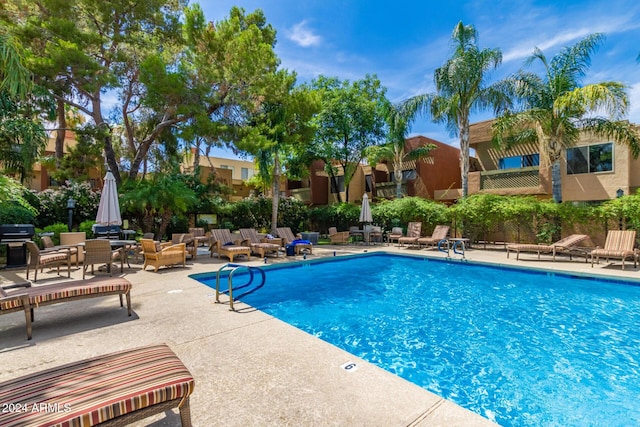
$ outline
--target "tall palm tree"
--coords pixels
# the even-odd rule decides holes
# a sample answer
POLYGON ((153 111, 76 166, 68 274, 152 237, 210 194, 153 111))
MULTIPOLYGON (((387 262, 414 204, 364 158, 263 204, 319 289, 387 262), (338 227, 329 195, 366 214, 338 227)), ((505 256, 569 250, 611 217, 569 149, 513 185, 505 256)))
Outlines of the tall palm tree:
POLYGON ((418 160, 429 156, 432 150, 437 147, 433 144, 428 144, 410 151, 406 153, 406 139, 408 135, 410 126, 410 118, 408 112, 399 105, 389 104, 387 111, 386 119, 388 128, 387 137, 387 143, 380 146, 372 146, 367 148, 367 161, 372 165, 384 160, 391 162, 394 170, 394 180, 396 184, 396 198, 402 198, 402 166, 404 162, 411 160, 418 160))
POLYGON ((430 115, 435 122, 444 123, 452 134, 458 134, 460 139, 462 196, 466 197, 468 190, 469 158, 469 117, 472 112, 492 108, 496 114, 510 105, 509 94, 502 82, 486 85, 489 72, 501 65, 502 55, 500 49, 479 49, 477 43, 478 35, 476 29, 471 25, 465 25, 460 21, 453 31, 451 39, 454 47, 453 55, 443 66, 435 70, 434 77, 437 92, 415 96, 405 101, 404 108, 413 114, 420 112, 430 115))
POLYGON ((591 55, 605 37, 597 33, 586 37, 573 46, 564 49, 549 61, 540 49, 535 48, 531 57, 526 61, 525 66, 539 61, 544 70, 542 77, 522 70, 508 80, 516 97, 522 104, 522 112, 509 112, 497 118, 493 126, 494 135, 493 140, 499 146, 507 148, 517 143, 537 143, 551 166, 553 199, 558 203, 562 202, 561 183, 561 161, 564 149, 573 145, 578 141, 581 131, 589 131, 596 135, 614 139, 616 142, 628 144, 634 157, 640 155, 640 136, 629 122, 620 120, 625 114, 629 104, 624 85, 618 82, 604 82, 582 85, 582 80, 591 62, 591 55), (608 118, 595 115, 600 112, 607 113, 608 118))

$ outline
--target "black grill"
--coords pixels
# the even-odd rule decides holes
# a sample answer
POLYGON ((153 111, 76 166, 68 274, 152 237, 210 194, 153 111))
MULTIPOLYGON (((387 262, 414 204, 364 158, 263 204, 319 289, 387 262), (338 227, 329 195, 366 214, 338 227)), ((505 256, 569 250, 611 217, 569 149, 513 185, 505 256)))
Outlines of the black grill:
POLYGON ((26 255, 27 251, 25 242, 31 240, 35 234, 35 227, 31 224, 2 224, 0 227, 0 245, 6 246, 6 267, 17 267, 26 265, 27 256, 26 255))

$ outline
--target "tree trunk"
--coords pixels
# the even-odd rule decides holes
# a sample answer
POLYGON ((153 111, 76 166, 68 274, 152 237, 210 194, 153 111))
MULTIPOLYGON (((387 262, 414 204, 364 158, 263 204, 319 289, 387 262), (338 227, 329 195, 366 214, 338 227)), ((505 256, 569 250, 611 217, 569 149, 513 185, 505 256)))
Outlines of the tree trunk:
POLYGON ((462 197, 465 198, 468 194, 468 186, 469 164, 469 125, 467 117, 463 116, 460 120, 460 138, 461 160, 460 158, 461 166, 461 179, 462 197))
POLYGON ((63 157, 64 143, 66 131, 66 123, 65 108, 65 104, 63 99, 57 99, 57 113, 58 129, 56 133, 55 148, 55 166, 59 170, 61 161, 63 157))
POLYGON ((395 161, 394 164, 394 179, 396 186, 396 198, 399 198, 398 199, 403 197, 402 192, 402 177, 403 179, 402 162, 400 161, 395 161))
POLYGON ((280 175, 280 169, 279 158, 277 153, 275 153, 274 158, 274 166, 272 184, 272 211, 271 234, 276 235, 277 222, 278 216, 279 199, 280 175))
POLYGON ((553 200, 558 203, 562 203, 561 175, 561 168, 560 159, 558 158, 553 161, 551 170, 552 186, 552 190, 553 200))

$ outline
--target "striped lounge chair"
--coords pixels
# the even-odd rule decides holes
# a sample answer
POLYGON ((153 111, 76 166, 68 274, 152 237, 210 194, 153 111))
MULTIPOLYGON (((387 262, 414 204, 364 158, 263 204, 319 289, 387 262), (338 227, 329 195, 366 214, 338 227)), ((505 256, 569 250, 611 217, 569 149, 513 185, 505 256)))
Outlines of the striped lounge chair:
POLYGON ((277 258, 282 247, 282 239, 260 239, 255 229, 251 228, 242 228, 239 230, 244 243, 248 244, 251 248, 252 253, 256 253, 263 259, 267 253, 274 253, 277 258))
POLYGON ((585 255, 585 263, 587 259, 587 252, 578 249, 577 245, 587 239, 588 239, 588 236, 583 234, 573 234, 549 245, 541 244, 508 244, 506 248, 507 250, 507 259, 511 251, 516 252, 516 260, 519 260, 520 252, 536 252, 540 260, 540 253, 553 254, 553 261, 556 261, 556 254, 561 253, 567 253, 571 257, 573 253, 581 253, 585 255))
POLYGON ((637 265, 637 254, 634 248, 636 240, 636 230, 612 230, 607 233, 607 235, 604 248, 597 248, 591 251, 591 266, 593 267, 594 262, 599 263, 599 258, 611 259, 609 258, 621 259, 622 263, 622 269, 625 269, 625 259, 633 259, 635 268, 637 265))
POLYGON ((433 245, 437 245, 441 240, 446 239, 450 229, 450 226, 446 225, 437 225, 434 230, 431 236, 422 237, 416 240, 419 246, 425 245, 426 246, 433 245))
POLYGON ((237 244, 238 242, 233 240, 229 229, 213 229, 211 232, 211 241, 209 250, 212 258, 214 252, 218 254, 218 259, 222 256, 228 257, 231 263, 233 262, 235 257, 241 255, 246 256, 248 260, 250 260, 251 252, 251 247, 237 244))
POLYGON ((179 407, 182 427, 191 427, 189 399, 194 387, 194 378, 181 361, 167 345, 163 344, 132 349, 75 362, 0 383, 0 402, 11 402, 15 407, 0 416, 0 426, 99 426, 129 425, 152 415, 179 407))
POLYGON ((130 292, 132 285, 126 278, 117 277, 115 278, 102 278, 74 281, 48 285, 28 287, 9 291, 0 288, 0 314, 23 311, 25 315, 27 332, 27 339, 32 339, 32 323, 34 319, 34 309, 42 306, 82 299, 114 295, 119 295, 121 308, 123 304, 123 296, 126 297, 128 313, 131 317, 131 307, 130 292))
POLYGON ((275 229, 279 237, 283 239, 283 244, 294 244, 295 254, 297 255, 303 250, 308 250, 311 255, 313 246, 311 242, 306 242, 295 236, 294 235, 290 227, 280 227, 275 229))

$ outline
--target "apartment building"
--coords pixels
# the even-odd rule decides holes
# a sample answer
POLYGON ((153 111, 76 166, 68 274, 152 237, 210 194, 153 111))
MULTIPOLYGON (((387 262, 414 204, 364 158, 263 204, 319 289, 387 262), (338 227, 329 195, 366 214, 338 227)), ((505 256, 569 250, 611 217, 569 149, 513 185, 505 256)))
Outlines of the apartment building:
MULTIPOLYGON (((624 194, 633 194, 640 186, 640 159, 634 159, 626 145, 616 143, 612 140, 584 132, 575 146, 565 149, 561 163, 562 201, 594 202, 612 199, 624 194)), ((491 127, 493 120, 489 120, 472 124, 470 128, 470 147, 475 150, 481 171, 471 172, 469 176, 469 194, 481 193, 489 193, 505 195, 532 195, 542 198, 552 198, 550 164, 541 153, 537 144, 521 145, 505 150, 494 147, 491 143, 492 134, 491 127)))

